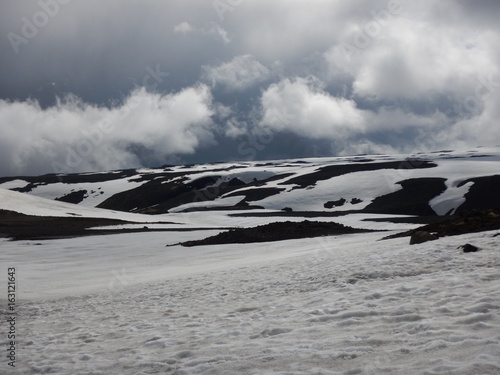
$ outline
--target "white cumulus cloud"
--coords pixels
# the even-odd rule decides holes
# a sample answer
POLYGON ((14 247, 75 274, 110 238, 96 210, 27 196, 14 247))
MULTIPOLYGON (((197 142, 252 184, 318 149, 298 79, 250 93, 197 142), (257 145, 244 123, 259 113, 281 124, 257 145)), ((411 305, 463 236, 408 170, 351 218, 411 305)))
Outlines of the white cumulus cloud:
POLYGON ((31 173, 70 172, 115 169, 143 165, 134 148, 139 146, 148 150, 151 158, 161 163, 170 155, 194 153, 201 144, 213 142, 212 116, 214 112, 210 90, 206 85, 197 85, 169 95, 163 95, 148 92, 144 89, 137 89, 120 105, 111 108, 87 104, 74 97, 67 97, 55 106, 43 109, 34 101, 18 102, 0 101, 0 156, 3 160, 1 174, 10 175, 31 173))
POLYGON ((324 137, 333 138, 344 136, 362 131, 366 128, 364 111, 357 108, 354 101, 328 94, 317 80, 311 77, 303 78, 298 77, 293 79, 285 79, 275 84, 270 85, 262 94, 261 103, 263 113, 260 125, 269 127, 275 130, 287 130, 302 136, 319 139, 324 137))

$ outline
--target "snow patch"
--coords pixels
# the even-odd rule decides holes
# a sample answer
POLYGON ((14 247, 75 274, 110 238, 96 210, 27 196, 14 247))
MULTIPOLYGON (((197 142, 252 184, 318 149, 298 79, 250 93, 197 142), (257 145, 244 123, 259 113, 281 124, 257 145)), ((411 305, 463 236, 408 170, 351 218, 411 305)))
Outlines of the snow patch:
POLYGON ((457 208, 461 205, 466 201, 465 196, 474 183, 473 182, 469 182, 459 187, 453 186, 448 188, 442 193, 438 196, 432 199, 429 204, 434 211, 439 215, 454 214, 457 208))

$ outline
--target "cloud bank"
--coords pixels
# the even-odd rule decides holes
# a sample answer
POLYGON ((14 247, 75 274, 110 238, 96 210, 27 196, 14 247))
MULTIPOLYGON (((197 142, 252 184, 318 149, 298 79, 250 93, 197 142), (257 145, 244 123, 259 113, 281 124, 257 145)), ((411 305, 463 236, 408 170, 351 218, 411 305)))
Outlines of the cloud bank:
POLYGON ((121 103, 110 108, 87 104, 75 97, 69 96, 58 101, 57 105, 43 109, 36 101, 18 102, 0 101, 0 124, 10 124, 2 128, 2 136, 0 140, 1 174, 34 173, 41 171, 56 173, 68 173, 87 170, 102 170, 138 167, 148 162, 161 163, 167 162, 170 156, 193 153, 199 146, 213 143, 212 128, 212 117, 214 113, 212 106, 212 99, 208 86, 198 85, 173 94, 163 95, 148 92, 144 89, 136 89, 121 103))

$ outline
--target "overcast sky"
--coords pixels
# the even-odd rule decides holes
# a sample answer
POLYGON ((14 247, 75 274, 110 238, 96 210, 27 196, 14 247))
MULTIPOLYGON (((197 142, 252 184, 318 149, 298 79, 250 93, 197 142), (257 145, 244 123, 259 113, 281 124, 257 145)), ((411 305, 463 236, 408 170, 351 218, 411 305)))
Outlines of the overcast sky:
POLYGON ((105 0, 1 1, 0 10, 0 176, 11 175, 91 171, 180 163, 280 158, 293 158, 370 153, 416 152, 500 144, 500 1, 496 0, 209 0, 105 0))

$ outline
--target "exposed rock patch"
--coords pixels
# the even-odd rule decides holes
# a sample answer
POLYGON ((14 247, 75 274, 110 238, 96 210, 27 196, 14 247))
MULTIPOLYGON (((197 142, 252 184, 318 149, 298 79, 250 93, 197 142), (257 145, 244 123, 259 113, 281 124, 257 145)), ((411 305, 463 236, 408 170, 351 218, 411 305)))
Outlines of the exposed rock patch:
POLYGON ((465 253, 475 252, 479 251, 479 248, 471 244, 467 243, 467 244, 460 246, 459 249, 463 249, 461 250, 465 253))
POLYGON ((439 238, 435 235, 426 231, 416 231, 411 235, 410 244, 410 245, 423 243, 426 242, 438 239, 439 238))
POLYGON ((473 182, 473 184, 465 195, 466 201, 459 207, 457 209, 456 213, 458 213, 472 209, 486 209, 494 207, 500 207, 500 175, 495 175, 491 176, 488 176, 468 179, 459 184, 458 187, 466 184, 469 182, 473 182))
POLYGON ((342 206, 346 203, 346 199, 342 198, 336 201, 330 201, 324 204, 324 207, 330 209, 334 207, 338 207, 342 206))
POLYGON ((398 214, 424 216, 437 215, 429 205, 429 201, 446 190, 445 178, 418 178, 416 179, 410 179, 398 182, 402 187, 402 189, 386 195, 375 198, 371 204, 362 211, 372 213, 398 214))
POLYGON ((415 232, 422 231, 432 233, 439 237, 487 231, 500 229, 500 208, 494 209, 473 210, 462 212, 458 215, 447 217, 441 217, 439 221, 423 226, 419 228, 394 235, 385 238, 391 238, 406 237, 414 235, 415 232))
POLYGON ((83 201, 87 195, 87 190, 78 190, 65 195, 54 200, 70 203, 77 204, 83 201))
POLYGON ((269 197, 280 193, 286 189, 273 188, 272 186, 267 188, 256 188, 240 190, 234 192, 227 195, 226 197, 239 196, 244 196, 246 202, 257 201, 262 200, 269 197))
POLYGON ((354 228, 333 222, 322 222, 305 220, 301 222, 277 222, 250 228, 239 228, 230 230, 201 240, 182 242, 181 245, 189 247, 194 246, 224 244, 252 243, 278 241, 292 239, 307 238, 331 235, 371 232, 370 230, 354 228))

